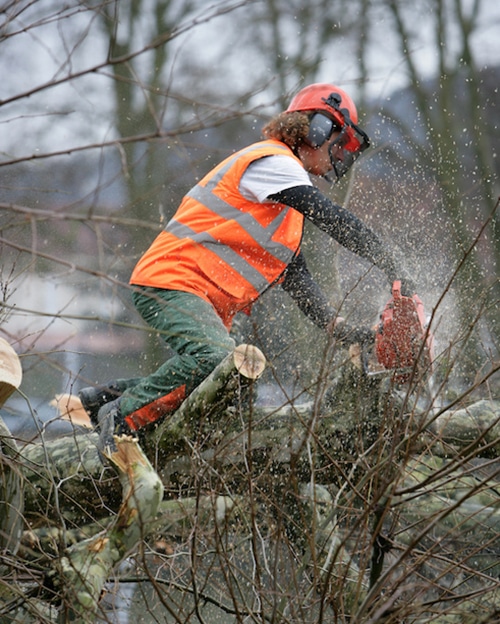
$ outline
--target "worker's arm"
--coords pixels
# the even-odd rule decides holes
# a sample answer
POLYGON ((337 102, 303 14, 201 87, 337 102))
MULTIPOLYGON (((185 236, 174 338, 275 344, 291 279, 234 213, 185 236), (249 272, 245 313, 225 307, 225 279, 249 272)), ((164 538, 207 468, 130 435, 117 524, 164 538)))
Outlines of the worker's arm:
POLYGON ((300 310, 314 322, 318 327, 325 328, 336 318, 336 312, 330 304, 320 287, 313 279, 307 268, 305 259, 302 253, 299 253, 289 265, 286 270, 284 279, 281 283, 282 288, 293 298, 300 310))
POLYGON ((355 328, 346 323, 343 318, 337 316, 337 312, 329 303, 322 290, 309 273, 304 256, 300 252, 286 269, 285 276, 281 286, 294 300, 301 311, 319 327, 326 330, 334 336, 337 341, 344 344, 361 343, 373 341, 373 331, 364 327, 355 328))
POLYGON ((347 210, 335 204, 321 193, 316 187, 303 185, 286 189, 269 196, 270 200, 285 204, 295 209, 302 214, 319 228, 352 252, 369 260, 383 271, 391 284, 396 278, 405 281, 405 290, 411 290, 411 294, 415 294, 415 288, 413 283, 406 275, 401 267, 397 267, 393 256, 374 232, 369 228, 358 218, 347 210))

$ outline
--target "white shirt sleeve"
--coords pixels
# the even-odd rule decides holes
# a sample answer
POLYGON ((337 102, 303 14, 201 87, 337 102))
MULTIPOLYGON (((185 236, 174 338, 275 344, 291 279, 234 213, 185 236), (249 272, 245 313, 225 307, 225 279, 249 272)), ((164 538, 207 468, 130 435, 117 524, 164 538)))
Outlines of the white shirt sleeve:
POLYGON ((302 185, 312 186, 312 183, 305 169, 294 159, 289 156, 281 155, 271 155, 259 159, 251 163, 243 175, 240 181, 239 190, 243 196, 251 201, 264 202, 271 195, 292 187, 302 185))

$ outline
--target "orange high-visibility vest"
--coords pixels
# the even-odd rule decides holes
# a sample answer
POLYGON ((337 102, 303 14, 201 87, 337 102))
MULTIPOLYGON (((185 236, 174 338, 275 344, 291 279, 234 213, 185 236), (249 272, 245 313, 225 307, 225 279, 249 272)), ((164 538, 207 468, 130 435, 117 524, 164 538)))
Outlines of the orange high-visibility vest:
POLYGON ((212 303, 226 325, 230 327, 233 316, 239 311, 249 306, 271 285, 277 281, 300 247, 303 230, 303 215, 286 205, 272 202, 259 203, 247 200, 239 191, 239 183, 244 172, 253 161, 271 155, 284 154, 301 162, 284 143, 274 140, 269 140, 256 143, 228 157, 202 179, 183 199, 176 213, 139 261, 130 278, 130 284, 191 292, 212 303))

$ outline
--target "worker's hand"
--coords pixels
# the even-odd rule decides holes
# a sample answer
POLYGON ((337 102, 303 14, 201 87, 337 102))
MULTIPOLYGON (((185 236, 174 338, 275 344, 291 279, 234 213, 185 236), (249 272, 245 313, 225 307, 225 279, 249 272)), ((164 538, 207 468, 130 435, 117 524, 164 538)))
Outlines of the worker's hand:
POLYGON ((338 342, 345 346, 348 346, 354 344, 369 345, 374 342, 375 332, 371 329, 363 327, 354 327, 346 323, 343 318, 337 317, 328 325, 328 330, 338 342))
POLYGON ((402 276, 404 277, 398 278, 401 282, 401 295, 405 297, 412 297, 417 291, 416 286, 412 279, 407 276, 402 276))
POLYGON ((104 455, 116 452, 116 445, 114 439, 115 436, 129 435, 135 437, 136 434, 130 428, 126 422, 120 410, 120 398, 105 404, 100 408, 98 413, 99 431, 99 437, 97 443, 98 450, 104 455))
POLYGON ((345 323, 345 319, 342 317, 334 317, 328 324, 326 329, 329 334, 333 334, 337 326, 341 325, 341 324, 345 323))

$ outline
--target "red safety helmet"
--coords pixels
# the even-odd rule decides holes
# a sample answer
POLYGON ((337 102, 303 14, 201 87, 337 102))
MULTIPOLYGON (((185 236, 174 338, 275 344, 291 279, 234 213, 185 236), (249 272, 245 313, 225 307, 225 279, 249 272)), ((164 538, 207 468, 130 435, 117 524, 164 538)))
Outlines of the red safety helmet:
POLYGON ((340 135, 330 144, 330 159, 337 179, 346 173, 360 154, 371 145, 368 135, 357 125, 358 119, 357 109, 351 97, 342 89, 332 84, 326 83, 315 83, 304 88, 295 95, 287 109, 287 112, 305 112, 310 113, 310 127, 306 142, 314 148, 321 147, 326 141, 330 139, 334 131, 339 131, 340 135), (340 159, 334 156, 334 148, 342 148, 343 157, 340 159))
POLYGON ((291 101, 287 109, 288 112, 297 111, 325 111, 330 113, 341 128, 344 124, 346 115, 350 120, 356 124, 358 120, 357 110, 351 97, 342 89, 332 84, 326 83, 315 83, 304 88, 295 95, 291 101), (333 106, 329 99, 336 94, 336 106, 333 106))

